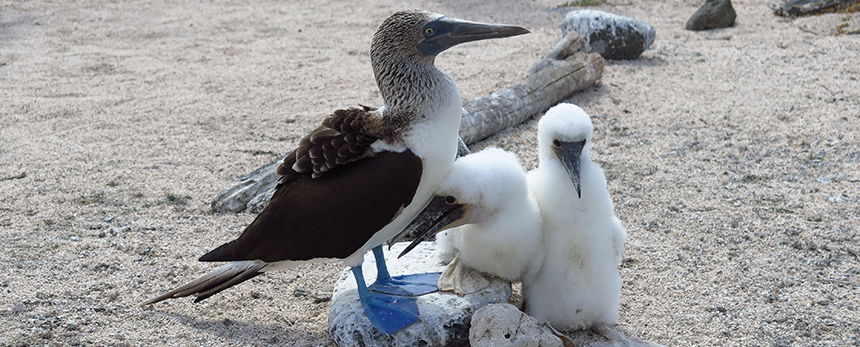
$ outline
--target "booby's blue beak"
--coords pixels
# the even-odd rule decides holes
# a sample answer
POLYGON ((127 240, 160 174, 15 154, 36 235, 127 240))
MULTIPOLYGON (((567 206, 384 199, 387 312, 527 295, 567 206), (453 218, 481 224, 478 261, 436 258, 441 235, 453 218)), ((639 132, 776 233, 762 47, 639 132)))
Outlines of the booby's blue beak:
POLYGON ((567 142, 555 139, 551 147, 559 159, 562 163, 572 182, 575 188, 579 198, 581 198, 581 181, 580 177, 581 173, 581 157, 583 148, 586 144, 585 140, 577 142, 567 142))
POLYGON ((402 251, 398 258, 406 254, 423 241, 434 235, 445 230, 466 224, 465 217, 471 205, 458 203, 456 197, 449 195, 441 196, 437 194, 419 214, 396 238, 400 238, 407 235, 417 235, 416 239, 402 251))
POLYGON ((450 18, 446 17, 442 17, 425 25, 423 29, 424 39, 417 47, 420 52, 431 56, 435 56, 447 49, 461 43, 479 40, 514 36, 529 33, 527 29, 517 26, 474 22, 450 18))

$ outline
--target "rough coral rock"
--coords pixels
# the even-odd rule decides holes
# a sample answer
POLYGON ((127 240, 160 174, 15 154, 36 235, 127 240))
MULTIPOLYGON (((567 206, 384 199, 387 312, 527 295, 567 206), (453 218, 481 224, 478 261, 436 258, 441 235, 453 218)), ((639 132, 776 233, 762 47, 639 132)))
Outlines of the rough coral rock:
POLYGON ((588 53, 594 52, 599 54, 606 59, 636 59, 654 42, 656 35, 655 28, 646 22, 601 11, 591 10, 575 10, 567 14, 562 25, 562 32, 564 36, 573 30, 586 41, 582 51, 588 53))

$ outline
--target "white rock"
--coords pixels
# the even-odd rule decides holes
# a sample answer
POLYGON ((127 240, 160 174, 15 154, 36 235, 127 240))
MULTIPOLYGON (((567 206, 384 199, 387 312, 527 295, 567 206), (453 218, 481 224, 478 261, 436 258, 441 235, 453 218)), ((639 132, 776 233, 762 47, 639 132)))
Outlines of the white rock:
POLYGON ((505 303, 485 306, 473 314, 469 336, 469 341, 472 347, 563 347, 562 340, 553 334, 549 329, 544 327, 533 318, 527 315, 512 305, 505 303))
MULTIPOLYGON (((418 346, 437 347, 457 345, 465 345, 469 338, 469 330, 472 314, 480 308, 493 303, 507 303, 512 293, 510 282, 492 277, 487 279, 492 283, 488 288, 463 296, 442 292, 431 293, 417 297, 417 303, 422 321, 416 323, 390 336, 383 335, 374 328, 366 317, 359 301, 355 281, 350 270, 346 268, 337 280, 332 297, 332 306, 329 316, 329 332, 336 343, 340 346, 418 346)), ((409 243, 402 242, 394 245, 390 251, 385 251, 387 265, 392 276, 417 273, 442 272, 445 266, 440 263, 435 242, 423 242, 400 260, 395 258, 409 243)), ((373 283, 376 276, 376 265, 371 251, 365 257, 363 268, 367 284, 373 283)))
POLYGON ((562 34, 567 35, 571 30, 576 32, 586 41, 582 51, 587 53, 596 52, 607 59, 636 59, 643 52, 648 49, 655 39, 656 35, 655 28, 646 22, 606 12, 593 10, 575 10, 567 14, 562 25, 562 34))

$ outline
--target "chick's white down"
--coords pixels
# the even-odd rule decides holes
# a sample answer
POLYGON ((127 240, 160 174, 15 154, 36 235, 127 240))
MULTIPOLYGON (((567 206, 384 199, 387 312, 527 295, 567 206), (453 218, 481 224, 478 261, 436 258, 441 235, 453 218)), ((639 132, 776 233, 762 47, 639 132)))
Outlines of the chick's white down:
POLYGON ((438 235, 439 248, 450 259, 457 252, 463 265, 512 281, 520 281, 524 275, 535 272, 542 261, 540 223, 540 217, 536 202, 529 196, 525 172, 514 155, 497 148, 490 148, 461 158, 456 161, 449 176, 444 180, 440 188, 441 193, 457 197, 458 202, 471 205, 470 211, 462 218, 467 224, 438 235))
POLYGON ((599 323, 614 324, 618 318, 620 295, 620 278, 617 266, 620 262, 626 235, 615 213, 602 169, 590 159, 590 146, 593 129, 590 118, 578 105, 560 104, 550 109, 540 121, 538 126, 539 166, 528 174, 528 185, 540 208, 542 223, 544 261, 537 276, 523 285, 525 307, 528 314, 559 329, 583 329, 599 323), (587 141, 581 152, 580 165, 581 199, 577 194, 569 176, 556 153, 551 148, 554 140, 569 142, 587 141))

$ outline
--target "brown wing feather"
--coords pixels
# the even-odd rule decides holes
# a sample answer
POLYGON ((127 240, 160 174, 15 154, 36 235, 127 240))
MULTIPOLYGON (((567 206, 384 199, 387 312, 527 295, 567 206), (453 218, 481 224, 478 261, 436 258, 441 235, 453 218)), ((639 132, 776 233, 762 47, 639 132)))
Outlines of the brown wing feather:
MULTIPOLYGON (((316 258, 345 258, 359 248, 376 232, 392 221, 402 207, 410 203, 420 181, 422 169, 422 160, 407 149, 403 153, 384 152, 352 162, 347 165, 339 165, 327 171, 325 175, 313 178, 311 172, 299 173, 293 172, 288 181, 279 184, 269 204, 245 230, 239 238, 224 245, 201 257, 200 261, 262 260, 268 262, 287 260, 306 260, 316 258)), ((281 170, 292 171, 288 166, 282 165, 281 170)))
POLYGON ((338 166, 358 160, 370 153, 370 145, 379 138, 370 134, 369 129, 376 127, 382 120, 375 112, 375 108, 363 106, 359 108, 354 107, 337 110, 326 118, 319 127, 301 139, 297 148, 284 162, 278 169, 278 173, 285 177, 278 182, 282 183, 291 178, 287 169, 294 169, 299 173, 312 172, 315 178, 338 166))

